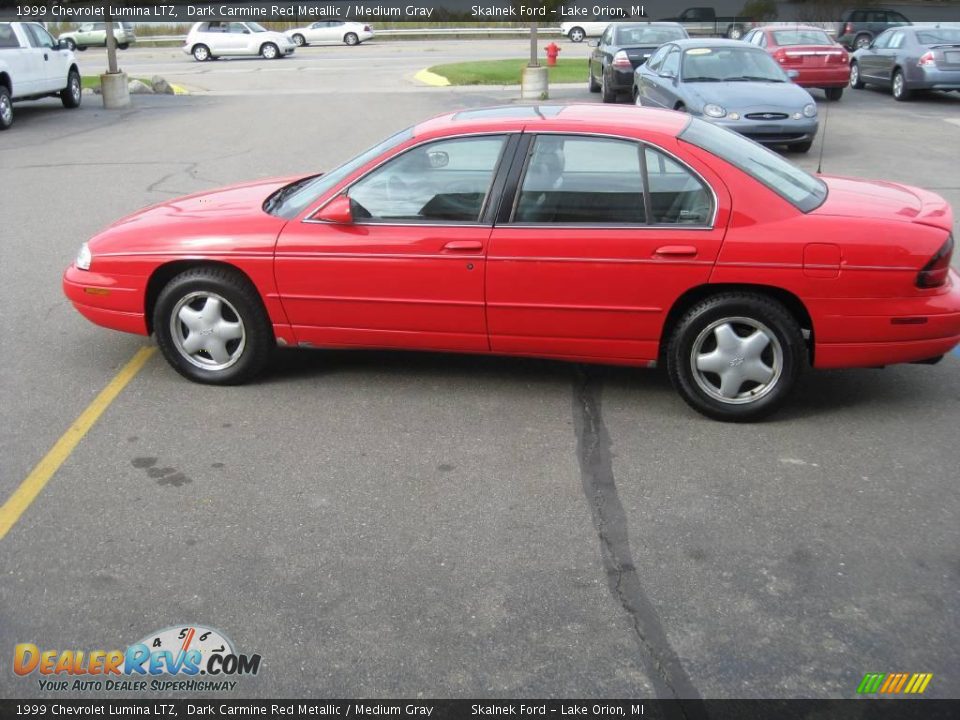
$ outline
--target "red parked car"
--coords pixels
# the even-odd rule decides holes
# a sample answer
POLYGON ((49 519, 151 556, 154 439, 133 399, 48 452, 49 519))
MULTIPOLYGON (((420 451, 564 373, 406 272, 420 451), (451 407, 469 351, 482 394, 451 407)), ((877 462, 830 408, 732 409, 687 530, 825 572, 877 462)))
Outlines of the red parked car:
POLYGON ((823 89, 828 100, 839 100, 849 82, 850 72, 849 54, 842 46, 834 42, 824 29, 808 26, 773 26, 757 27, 743 39, 765 49, 793 79, 795 83, 803 87, 823 89))
POLYGON ((470 110, 444 115, 400 132, 324 176, 254 182, 158 204, 117 222, 85 244, 63 278, 64 291, 79 311, 96 324, 144 335, 152 333, 172 367, 195 382, 239 384, 263 369, 275 345, 334 348, 369 347, 523 355, 644 367, 665 362, 675 387, 690 405, 710 417, 727 420, 752 420, 780 406, 805 367, 838 368, 935 361, 960 342, 960 277, 950 269, 952 212, 935 193, 888 182, 809 175, 775 153, 723 128, 674 111, 590 105, 543 105, 470 110))

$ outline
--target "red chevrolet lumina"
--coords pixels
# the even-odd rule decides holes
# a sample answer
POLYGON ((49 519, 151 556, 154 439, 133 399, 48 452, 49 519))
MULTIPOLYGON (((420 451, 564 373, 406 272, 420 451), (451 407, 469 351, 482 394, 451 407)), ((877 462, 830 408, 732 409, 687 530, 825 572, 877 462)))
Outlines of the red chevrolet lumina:
POLYGON ((722 420, 754 420, 781 405, 804 368, 842 368, 935 361, 960 342, 960 279, 950 267, 952 214, 947 202, 932 192, 889 182, 809 175, 778 155, 734 133, 674 111, 588 105, 543 105, 479 109, 448 114, 404 130, 327 174, 250 183, 165 202, 120 220, 84 244, 63 278, 64 291, 80 313, 99 325, 144 335, 153 333, 169 364, 192 381, 221 384, 242 383, 263 369, 275 346, 395 348, 534 356, 646 367, 664 361, 677 391, 697 411, 722 420))

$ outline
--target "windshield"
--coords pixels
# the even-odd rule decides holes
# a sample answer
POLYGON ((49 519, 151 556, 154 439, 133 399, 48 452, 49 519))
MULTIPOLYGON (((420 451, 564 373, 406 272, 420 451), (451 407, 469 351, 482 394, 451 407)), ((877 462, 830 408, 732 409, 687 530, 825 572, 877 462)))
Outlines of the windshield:
POLYGON ((252 32, 256 33, 265 32, 269 31, 264 27, 258 23, 254 22, 247 22, 246 25, 252 32))
POLYGON ((616 39, 616 44, 620 46, 643 45, 658 46, 667 42, 687 37, 686 33, 682 28, 641 26, 637 27, 620 28, 617 32, 616 39))
POLYGON ((772 58, 763 50, 744 47, 716 47, 712 48, 691 48, 684 52, 682 79, 686 82, 762 81, 773 82, 787 82, 788 78, 772 58))
POLYGON ((263 208, 268 213, 288 219, 292 219, 325 193, 355 171, 377 157, 413 137, 413 128, 408 128, 390 137, 326 174, 307 177, 294 182, 273 193, 265 202, 263 208))
POLYGON ((917 40, 922 45, 953 44, 960 44, 960 29, 946 28, 939 28, 941 29, 917 31, 917 40))
POLYGON ((773 33, 776 45, 781 46, 812 45, 817 46, 831 46, 834 44, 825 31, 804 29, 802 30, 792 30, 776 31, 773 33))
POLYGON ((774 152, 732 131, 692 117, 687 128, 679 135, 680 139, 705 150, 740 169, 775 192, 803 212, 809 212, 821 205, 826 198, 827 190, 825 183, 797 167, 774 152))

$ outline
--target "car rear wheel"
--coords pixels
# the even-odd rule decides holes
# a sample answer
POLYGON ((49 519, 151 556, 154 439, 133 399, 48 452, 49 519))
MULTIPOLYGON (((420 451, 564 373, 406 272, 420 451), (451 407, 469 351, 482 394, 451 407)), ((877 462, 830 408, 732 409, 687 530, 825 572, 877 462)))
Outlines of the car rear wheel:
POLYGON ((272 329, 256 290, 242 275, 229 269, 208 267, 189 270, 173 278, 162 290, 157 300, 153 320, 157 342, 166 359, 177 372, 194 381, 209 384, 239 384, 251 379, 264 368, 275 345, 272 329))
POLYGON ((304 35, 297 33, 292 38, 295 44, 299 47, 303 47, 307 44, 304 35))
POLYGON ((902 70, 896 69, 892 77, 892 94, 894 99, 898 101, 905 101, 910 99, 912 95, 912 91, 906 86, 906 81, 902 70))
POLYGON ((13 113, 12 100, 8 89, 5 85, 0 85, 0 131, 8 129, 13 124, 13 113))
POLYGON ((601 98, 603 103, 615 103, 617 98, 615 93, 610 86, 607 78, 607 74, 604 70, 601 77, 601 98))
POLYGON ((344 35, 344 43, 349 46, 354 46, 359 44, 359 37, 355 33, 351 32, 344 35))
POLYGON ((727 33, 727 38, 735 40, 741 39, 743 35, 743 27, 738 25, 733 25, 728 28, 727 33))
POLYGON ((82 99, 82 88, 81 77, 78 71, 74 69, 69 72, 66 87, 60 91, 60 98, 65 108, 73 109, 80 106, 82 99))
POLYGON ((601 86, 597 82, 593 73, 592 66, 589 66, 589 70, 588 87, 589 91, 593 93, 599 93, 601 90, 601 86))
POLYGON ((578 27, 574 27, 568 32, 568 37, 571 41, 575 43, 579 43, 583 41, 585 37, 585 32, 582 28, 578 27))
POLYGON ((860 75, 859 66, 857 62, 853 62, 851 65, 850 74, 850 86, 854 89, 862 89, 866 86, 860 75))
POLYGON ((205 45, 199 44, 194 46, 192 54, 197 61, 203 62, 208 60, 211 58, 210 49, 205 45))
POLYGON ((854 41, 854 49, 859 50, 868 47, 873 39, 867 34, 861 34, 857 35, 854 41))
POLYGON ((700 413, 718 420, 737 422, 757 420, 777 410, 786 400, 807 363, 807 353, 801 329, 796 321, 783 305, 768 297, 750 293, 726 293, 706 299, 689 310, 680 321, 673 333, 667 351, 668 372, 673 385, 686 402, 700 413))
POLYGON ((260 50, 260 55, 265 59, 271 60, 277 58, 279 55, 279 48, 273 43, 265 43, 260 50))
POLYGON ((840 100, 844 92, 844 88, 840 87, 831 87, 824 90, 827 99, 831 101, 836 101, 840 100))

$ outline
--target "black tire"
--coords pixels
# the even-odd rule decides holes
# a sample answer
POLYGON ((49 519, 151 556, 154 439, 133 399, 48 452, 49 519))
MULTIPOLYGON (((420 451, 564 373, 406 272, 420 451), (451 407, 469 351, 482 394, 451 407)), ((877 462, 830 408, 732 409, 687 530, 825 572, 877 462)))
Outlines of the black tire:
POLYGON ((588 82, 588 86, 589 92, 594 93, 599 93, 601 90, 601 86, 596 80, 593 74, 592 68, 592 64, 588 63, 588 71, 589 75, 588 82))
POLYGON ((205 44, 197 44, 192 49, 191 53, 196 61, 203 62, 210 60, 212 57, 210 50, 205 44))
MULTIPOLYGON (((266 365, 275 346, 273 331, 259 295, 250 282, 238 272, 227 268, 203 267, 185 271, 171 280, 159 294, 153 314, 153 327, 158 345, 169 363, 180 374, 193 381, 206 384, 225 385, 241 384, 256 376, 266 365), (222 369, 208 369, 192 362, 180 351, 179 340, 175 338, 172 320, 174 313, 181 302, 195 293, 213 293, 226 301, 230 316, 235 315, 240 322, 244 333, 243 339, 227 341, 225 348, 232 342, 238 343, 231 352, 231 365, 222 369)), ((206 350, 201 350, 194 354, 198 363, 213 362, 202 357, 206 350)), ((223 318, 229 319, 225 310, 223 318)))
POLYGON ((7 130, 12 126, 13 120, 13 108, 11 95, 9 89, 4 85, 0 85, 0 131, 7 130))
POLYGON ((568 34, 568 37, 571 42, 578 43, 583 42, 586 36, 584 29, 580 27, 572 27, 568 34))
POLYGON ((743 32, 744 30, 742 26, 734 24, 728 27, 726 35, 728 39, 740 40, 743 36, 743 32))
POLYGON ((854 89, 863 89, 865 85, 860 74, 858 63, 855 61, 851 63, 850 86, 854 89))
POLYGON ((801 153, 805 153, 809 152, 813 144, 813 140, 799 143, 792 144, 788 146, 790 150, 801 153))
POLYGON ((292 38, 295 44, 299 47, 303 47, 307 45, 305 38, 302 34, 296 33, 292 38))
POLYGON ((611 89, 607 81, 607 72, 602 70, 601 85, 601 99, 603 103, 615 103, 617 100, 617 93, 611 89))
POLYGON ((76 49, 77 50, 82 52, 87 50, 87 46, 77 46, 76 49))
POLYGON ((844 91, 844 87, 831 87, 829 88, 825 88, 824 90, 827 100, 832 101, 839 101, 842 97, 844 91))
MULTIPOLYGON (((799 324, 783 305, 767 296, 745 292, 722 293, 705 299, 686 312, 673 331, 667 350, 667 367, 672 384, 688 405, 707 417, 727 422, 749 422, 765 417, 783 405, 808 363, 808 353, 799 324), (694 357, 720 352, 719 363, 726 371, 727 363, 718 343, 709 351, 709 343, 718 339, 713 329, 723 330, 724 324, 741 341, 752 331, 759 331, 770 340, 763 348, 764 357, 758 359, 776 375, 767 383, 750 385, 755 381, 737 379, 738 375, 730 376, 739 395, 728 400, 720 399, 719 374, 711 374, 709 370, 694 370, 694 357), (713 387, 713 393, 709 392, 703 387, 713 387), (751 400, 751 394, 757 392, 756 398, 751 400)), ((745 367, 742 349, 734 346, 729 367, 745 367)))
POLYGON ((355 46, 360 44, 359 38, 354 32, 350 32, 345 35, 343 40, 346 45, 351 46, 355 46))
POLYGON ((281 54, 277 45, 273 43, 264 43, 260 49, 260 56, 268 60, 281 58, 281 54))
POLYGON ((852 44, 852 48, 856 50, 868 47, 872 41, 872 37, 868 33, 863 33, 856 36, 852 44))
POLYGON ((898 67, 894 72, 891 78, 891 90, 893 98, 898 101, 906 101, 912 99, 913 91, 907 85, 903 71, 898 67))
POLYGON ((67 85, 59 94, 61 100, 64 107, 70 109, 74 109, 80 106, 82 99, 82 86, 81 77, 79 73, 76 69, 72 69, 68 75, 67 85))
POLYGON ((77 51, 77 46, 75 41, 71 38, 66 38, 64 41, 66 45, 68 50, 73 51, 77 51))
POLYGON ((123 50, 127 50, 129 47, 129 43, 122 43, 117 45, 118 49, 123 50))

